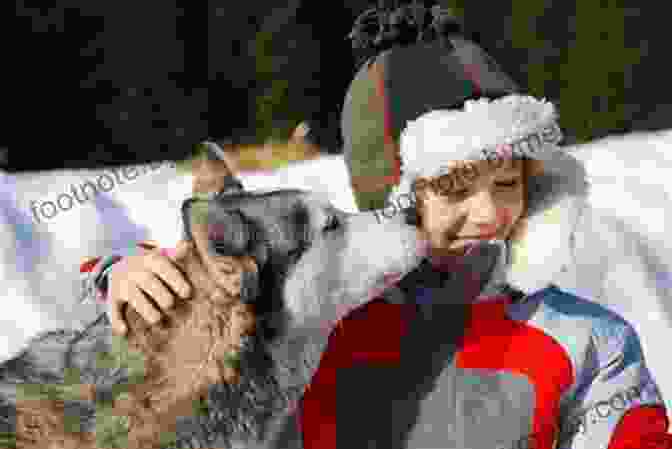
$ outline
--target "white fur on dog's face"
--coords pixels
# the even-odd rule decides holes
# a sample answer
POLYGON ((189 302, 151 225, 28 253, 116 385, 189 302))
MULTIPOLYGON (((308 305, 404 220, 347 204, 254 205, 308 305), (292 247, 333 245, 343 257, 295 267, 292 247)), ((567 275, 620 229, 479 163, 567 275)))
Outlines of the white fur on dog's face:
POLYGON ((426 185, 418 194, 421 199, 421 205, 418 209, 421 218, 422 226, 429 236, 433 255, 464 254, 468 247, 482 240, 508 238, 524 211, 524 194, 523 161, 508 160, 496 168, 489 160, 470 163, 470 172, 473 176, 457 177, 451 173, 434 180, 418 183, 426 185))

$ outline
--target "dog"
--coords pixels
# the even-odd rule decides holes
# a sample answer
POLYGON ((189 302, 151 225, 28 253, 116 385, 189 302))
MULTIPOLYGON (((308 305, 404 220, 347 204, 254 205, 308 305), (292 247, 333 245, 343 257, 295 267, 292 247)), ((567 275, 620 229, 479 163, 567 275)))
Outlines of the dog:
POLYGON ((81 332, 60 329, 37 336, 20 355, 0 365, 0 432, 15 442, 17 448, 52 449, 120 447, 138 449, 197 448, 227 448, 236 443, 251 447, 301 447, 296 406, 315 372, 334 325, 350 311, 368 301, 390 272, 404 275, 417 266, 421 258, 415 228, 398 221, 380 225, 372 214, 346 214, 310 192, 295 190, 248 192, 235 179, 224 179, 222 191, 185 200, 181 209, 187 256, 177 264, 194 287, 193 299, 178 302, 159 325, 149 326, 129 307, 125 314, 130 327, 127 340, 113 335, 105 314, 81 332), (376 254, 363 254, 359 248, 374 238, 382 242, 376 254), (220 270, 223 262, 237 267, 232 274, 220 270))

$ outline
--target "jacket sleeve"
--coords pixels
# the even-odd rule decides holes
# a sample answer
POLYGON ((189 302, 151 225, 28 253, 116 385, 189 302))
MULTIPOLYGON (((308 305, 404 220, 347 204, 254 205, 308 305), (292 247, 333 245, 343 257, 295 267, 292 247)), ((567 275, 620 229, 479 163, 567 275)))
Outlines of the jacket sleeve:
POLYGON ((577 374, 577 379, 563 407, 560 437, 558 448, 567 449, 672 449, 672 435, 666 433, 669 425, 663 401, 658 388, 645 364, 639 339, 633 327, 620 319, 617 324, 612 321, 605 325, 598 326, 594 331, 589 356, 590 361, 577 374))
POLYGON ((101 257, 94 257, 86 260, 80 266, 80 276, 82 287, 80 299, 80 303, 101 304, 105 302, 107 293, 109 274, 114 265, 124 257, 137 254, 140 250, 149 250, 159 248, 155 242, 143 241, 125 251, 120 253, 101 257))

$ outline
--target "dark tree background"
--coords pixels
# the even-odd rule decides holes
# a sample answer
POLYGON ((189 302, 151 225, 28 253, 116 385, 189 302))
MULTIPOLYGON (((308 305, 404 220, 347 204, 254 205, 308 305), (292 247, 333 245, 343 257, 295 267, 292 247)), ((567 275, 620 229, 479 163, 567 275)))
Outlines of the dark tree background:
MULTIPOLYGON (((357 15, 371 5, 369 1, 274 0, 238 2, 211 0, 199 6, 173 0, 154 2, 64 0, 57 2, 19 0, 5 63, 2 102, 7 116, 0 131, 0 165, 5 147, 7 170, 91 167, 187 157, 195 143, 209 136, 254 143, 288 135, 298 122, 308 118, 321 144, 330 149, 339 149, 338 126, 340 105, 354 69, 349 40, 344 39, 357 15)), ((672 127, 672 93, 668 87, 666 16, 663 3, 640 4, 602 0, 510 0, 439 0, 463 17, 467 28, 513 77, 533 93, 557 101, 569 141, 580 141, 612 133, 672 127)))
POLYGON ((466 24, 480 35, 482 43, 516 80, 529 88, 534 94, 552 99, 559 105, 562 125, 571 140, 581 141, 616 133, 638 130, 652 130, 672 127, 671 105, 672 93, 665 86, 670 74, 666 61, 668 44, 663 32, 665 26, 664 7, 661 3, 605 0, 514 0, 506 2, 490 2, 486 0, 441 0, 463 15, 466 24))
POLYGON ((273 0, 237 2, 218 0, 195 2, 164 0, 159 2, 66 0, 54 2, 18 0, 10 56, 5 61, 2 97, 6 111, 11 111, 0 132, 0 147, 9 148, 7 169, 14 170, 86 167, 187 157, 196 143, 205 138, 229 138, 249 144, 288 135, 299 122, 309 117, 317 129, 333 120, 353 69, 349 44, 345 39, 355 15, 343 3, 300 0, 273 0))

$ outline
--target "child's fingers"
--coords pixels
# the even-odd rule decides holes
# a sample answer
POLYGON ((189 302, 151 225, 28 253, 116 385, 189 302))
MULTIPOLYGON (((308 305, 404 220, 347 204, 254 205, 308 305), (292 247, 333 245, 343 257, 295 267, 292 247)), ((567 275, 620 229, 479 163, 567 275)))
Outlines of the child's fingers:
POLYGON ((114 334, 118 336, 125 336, 127 331, 121 311, 122 303, 117 302, 113 302, 109 304, 108 315, 111 325, 114 334))
POLYGON ((188 253, 192 245, 192 242, 184 240, 181 240, 178 244, 173 254, 168 256, 175 261, 180 261, 184 259, 188 253))
POLYGON ((139 285, 134 288, 129 289, 126 299, 130 307, 133 307, 148 324, 156 324, 161 319, 162 315, 148 299, 140 289, 142 286, 139 285))
POLYGON ((145 267, 152 273, 157 276, 162 280, 182 298, 185 299, 189 298, 191 294, 191 286, 182 273, 175 264, 176 258, 184 255, 161 251, 164 257, 154 257, 148 259, 145 267))
POLYGON ((139 279, 137 286, 156 302, 162 309, 168 309, 174 306, 174 294, 155 276, 150 274, 139 279))
POLYGON ((214 262, 217 271, 228 275, 236 273, 238 271, 236 265, 229 259, 219 259, 214 262))
POLYGON ((238 274, 219 276, 216 279, 216 283, 227 292, 230 296, 236 297, 240 295, 240 273, 236 273, 238 274))
POLYGON ((258 267, 254 258, 250 256, 243 256, 241 259, 241 263, 245 271, 254 272, 258 272, 258 267))
POLYGON ((180 261, 184 259, 188 253, 191 247, 192 243, 189 241, 182 240, 177 244, 176 248, 163 248, 159 250, 159 254, 169 258, 174 261, 180 261))

